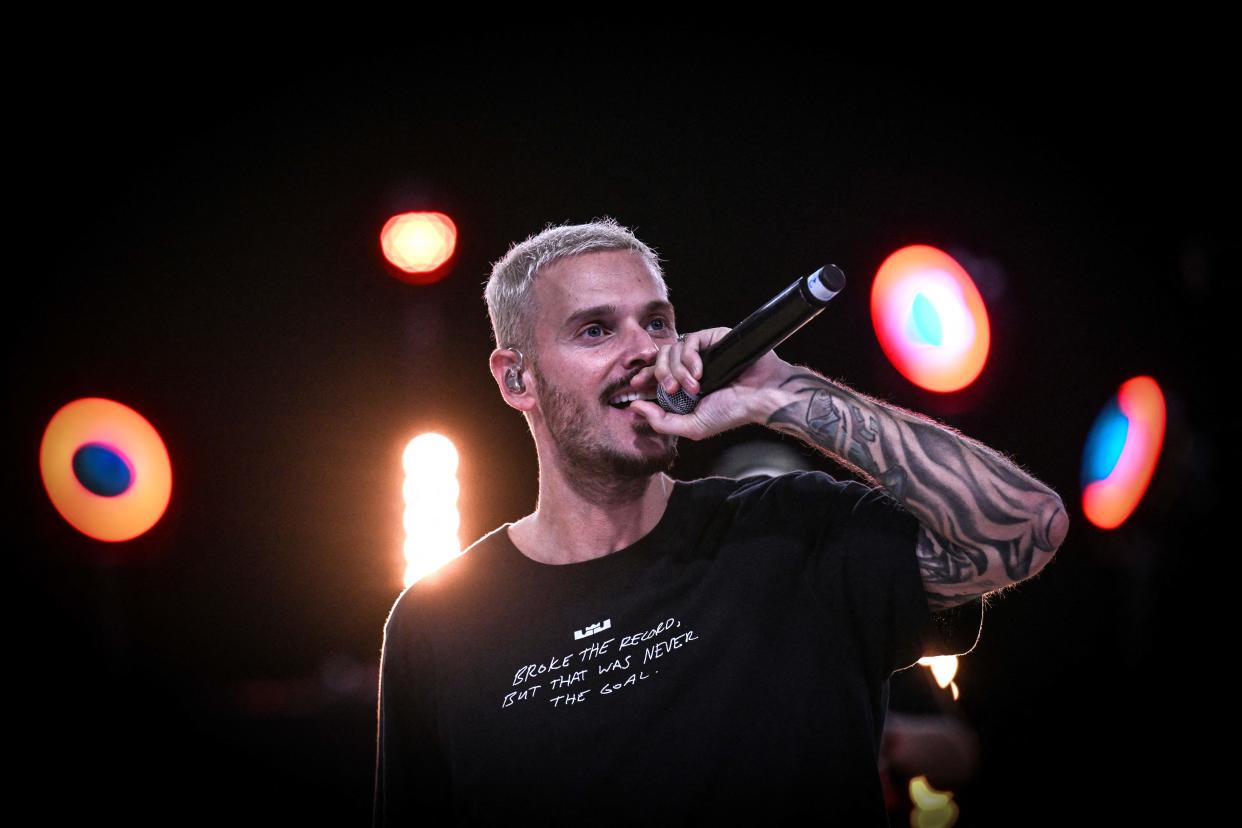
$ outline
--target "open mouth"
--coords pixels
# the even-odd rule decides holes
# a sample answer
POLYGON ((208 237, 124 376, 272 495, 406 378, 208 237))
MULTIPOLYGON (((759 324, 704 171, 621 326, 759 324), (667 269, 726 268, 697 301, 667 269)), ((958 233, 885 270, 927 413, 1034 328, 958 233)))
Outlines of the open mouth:
POLYGON ((625 409, 629 407, 631 402, 637 400, 656 401, 653 393, 629 392, 628 393, 620 394, 613 396, 608 403, 612 407, 620 409, 625 409))

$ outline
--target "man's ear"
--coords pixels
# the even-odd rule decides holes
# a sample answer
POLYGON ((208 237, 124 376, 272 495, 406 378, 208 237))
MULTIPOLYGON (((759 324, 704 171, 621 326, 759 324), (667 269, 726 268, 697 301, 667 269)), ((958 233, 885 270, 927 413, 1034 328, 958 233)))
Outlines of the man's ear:
POLYGON ((503 397, 508 405, 522 412, 529 412, 536 405, 535 396, 528 386, 529 371, 521 352, 512 348, 498 348, 490 354, 489 363, 490 369, 503 397))

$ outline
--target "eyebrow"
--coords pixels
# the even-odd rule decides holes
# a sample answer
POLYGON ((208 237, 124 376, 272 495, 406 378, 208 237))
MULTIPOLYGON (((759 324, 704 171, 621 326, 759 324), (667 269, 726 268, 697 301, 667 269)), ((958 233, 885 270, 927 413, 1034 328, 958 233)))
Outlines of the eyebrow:
MULTIPOLYGON (((583 322, 593 319, 600 318, 615 317, 619 313, 616 305, 606 304, 580 310, 571 315, 564 324, 563 329, 568 330, 576 327, 583 322)), ((666 313, 670 317, 674 316, 674 309, 672 304, 666 300, 653 300, 643 308, 642 315, 646 316, 658 312, 666 313)))

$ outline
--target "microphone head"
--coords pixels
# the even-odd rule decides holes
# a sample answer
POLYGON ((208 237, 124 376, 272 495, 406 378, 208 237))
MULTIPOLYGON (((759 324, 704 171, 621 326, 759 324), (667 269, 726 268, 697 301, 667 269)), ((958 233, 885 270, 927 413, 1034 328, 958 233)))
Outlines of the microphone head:
POLYGON ((657 401, 661 408, 668 412, 685 415, 693 412, 702 396, 687 393, 684 388, 679 389, 677 393, 670 395, 661 383, 656 390, 657 401))
POLYGON ((839 267, 831 263, 823 266, 820 270, 820 279, 822 283, 835 293, 838 293, 845 288, 846 280, 845 274, 839 267))
POLYGON ((845 277, 843 271, 834 264, 826 264, 805 279, 805 289, 810 292, 810 297, 803 296, 810 301, 820 304, 826 303, 838 294, 845 286, 845 277))

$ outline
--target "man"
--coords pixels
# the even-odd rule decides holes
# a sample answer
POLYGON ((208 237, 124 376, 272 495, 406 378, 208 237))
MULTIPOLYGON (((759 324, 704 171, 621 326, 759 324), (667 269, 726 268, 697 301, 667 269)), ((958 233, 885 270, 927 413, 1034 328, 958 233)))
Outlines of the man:
POLYGON ((658 260, 652 250, 610 219, 584 225, 552 227, 512 248, 495 266, 485 292, 498 344, 489 363, 502 397, 528 419, 540 464, 538 503, 532 513, 485 536, 456 560, 402 593, 386 624, 381 673, 375 822, 386 826, 415 820, 568 824, 679 824, 748 818, 831 817, 843 824, 886 824, 877 761, 889 676, 935 647, 936 614, 1028 577, 1044 567, 1064 539, 1068 517, 1058 495, 994 452, 924 418, 875 401, 769 353, 686 416, 665 413, 652 402, 656 384, 696 391, 703 351, 727 331, 715 329, 679 336, 658 260), (813 472, 736 480, 673 481, 668 475, 680 436, 701 440, 744 423, 760 423, 796 436, 879 482, 879 489, 813 472))

